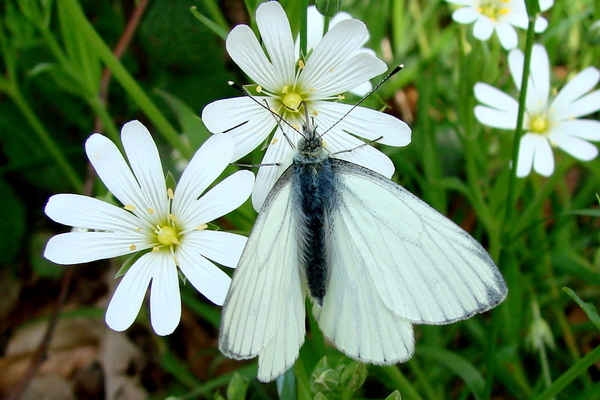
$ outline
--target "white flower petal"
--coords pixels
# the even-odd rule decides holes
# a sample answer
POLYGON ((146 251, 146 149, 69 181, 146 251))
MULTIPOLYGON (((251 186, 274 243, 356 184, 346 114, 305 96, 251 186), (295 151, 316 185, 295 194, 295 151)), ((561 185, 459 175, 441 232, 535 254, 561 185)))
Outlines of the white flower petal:
POLYGON ((177 256, 180 263, 180 269, 192 285, 209 300, 217 305, 222 305, 225 299, 231 280, 229 276, 209 261, 192 250, 180 247, 177 256))
POLYGON ((590 114, 600 110, 600 90, 598 90, 583 96, 560 109, 552 108, 553 116, 556 120, 562 120, 571 119, 590 114))
MULTIPOLYGON (((225 133, 235 141, 235 151, 231 162, 238 160, 249 153, 261 144, 272 131, 276 125, 276 121, 270 111, 262 107, 249 97, 248 96, 219 100, 209 104, 202 110, 202 119, 208 130, 213 133, 225 133)), ((268 99, 264 97, 255 97, 256 101, 263 102, 268 99)), ((270 100, 268 104, 272 107, 270 100)))
POLYGON ((217 134, 209 138, 197 151, 183 173, 175 190, 172 208, 173 212, 183 225, 183 229, 195 229, 197 225, 190 228, 189 224, 195 224, 196 221, 191 220, 191 216, 196 212, 197 206, 197 200, 206 189, 224 170, 231 160, 234 150, 234 144, 233 139, 223 134, 217 134))
POLYGON ((529 111, 546 110, 548 99, 550 91, 550 65, 547 52, 544 46, 537 44, 533 45, 527 94, 526 109, 529 111))
POLYGON ((50 197, 45 208, 46 215, 56 222, 69 226, 95 230, 114 231, 132 233, 138 233, 134 230, 141 226, 152 227, 142 220, 141 220, 123 209, 95 198, 74 194, 58 194, 50 197))
MULTIPOLYGON (((158 213, 165 213, 168 209, 168 202, 166 184, 159 154, 155 143, 146 127, 136 120, 125 123, 122 129, 121 138, 129 163, 146 201, 143 206, 154 210, 158 213)), ((141 203, 134 206, 141 207, 141 203)))
POLYGON ((522 29, 527 30, 529 22, 528 16, 525 10, 524 9, 525 7, 523 6, 523 10, 522 12, 519 6, 519 10, 514 11, 510 14, 510 18, 506 21, 510 23, 510 24, 514 26, 522 29))
POLYGON ((474 113, 477 119, 481 124, 495 128, 502 129, 516 129, 517 119, 517 114, 496 109, 484 106, 479 105, 475 107, 474 113))
POLYGON ((600 71, 593 67, 588 67, 579 73, 562 88, 552 102, 551 108, 554 113, 555 118, 562 119, 570 118, 562 113, 562 110, 569 106, 573 102, 594 88, 600 80, 600 71))
POLYGON ((480 16, 475 22, 473 29, 473 35, 478 39, 484 41, 488 40, 493 32, 494 28, 494 23, 488 18, 484 16, 480 16))
POLYGON ((551 141, 554 134, 567 135, 578 137, 578 138, 590 141, 600 141, 600 121, 584 119, 577 119, 575 120, 568 120, 560 122, 554 126, 550 135, 549 134, 551 141))
POLYGON ((496 32, 501 44, 505 50, 510 50, 516 48, 518 44, 518 36, 515 30, 510 24, 506 23, 497 23, 496 26, 496 32))
POLYGON ((362 84, 357 86, 350 90, 350 92, 358 96, 363 97, 367 95, 373 88, 373 86, 370 81, 367 81, 362 84))
POLYGON ((353 88, 373 77, 384 72, 388 68, 382 61, 364 52, 356 54, 348 60, 349 56, 361 45, 368 33, 366 27, 361 21, 350 19, 341 22, 334 26, 324 37, 311 55, 298 79, 299 86, 306 89, 314 89, 318 94, 313 95, 322 98, 344 92, 353 88))
POLYGON ((464 24, 469 24, 473 22, 479 18, 480 14, 474 8, 468 7, 463 7, 453 12, 452 16, 453 20, 459 23, 464 24))
POLYGON ((523 52, 519 49, 513 49, 509 54, 508 59, 509 69, 511 73, 512 78, 517 90, 521 90, 522 77, 523 71, 524 60, 524 56, 523 52))
POLYGON ((534 29, 536 33, 540 33, 546 30, 548 24, 547 20, 543 17, 542 18, 541 16, 536 19, 534 29))
POLYGON ((267 89, 273 91, 278 90, 278 83, 290 74, 285 72, 284 76, 279 76, 276 67, 272 65, 265 54, 252 29, 246 25, 237 25, 229 34, 226 41, 226 48, 228 53, 236 64, 255 82, 267 89))
POLYGON ((459 5, 468 6, 469 6, 471 9, 474 4, 473 0, 446 0, 446 2, 459 5))
POLYGON ((540 10, 543 12, 549 9, 554 4, 554 0, 539 0, 540 10))
POLYGON ((196 231, 185 236, 185 247, 191 253, 195 253, 203 256, 226 267, 235 268, 237 265, 247 240, 245 236, 235 234, 227 232, 208 230, 196 231))
MULTIPOLYGON (((324 21, 324 16, 320 14, 314 5, 312 5, 307 8, 307 51, 315 48, 323 37, 324 21)), ((299 42, 297 45, 299 51, 299 42)), ((334 21, 330 21, 330 27, 331 23, 334 21)), ((339 12, 336 16, 340 14, 339 12)))
POLYGON ((150 247, 148 240, 137 234, 131 234, 104 232, 70 232, 53 236, 48 242, 43 256, 54 263, 65 265, 78 264, 102 259, 106 259, 132 253, 150 247))
POLYGON ((105 319, 108 326, 115 331, 123 331, 131 326, 138 314, 140 309, 153 274, 153 270, 157 253, 148 253, 142 257, 135 263, 131 267, 122 279, 114 293, 107 309, 105 319))
POLYGON ((341 159, 363 166, 376 172, 390 179, 395 171, 395 166, 389 157, 372 146, 366 145, 361 141, 351 136, 347 135, 342 141, 338 142, 337 140, 333 142, 328 146, 331 150, 335 149, 344 148, 347 150, 351 149, 351 151, 347 151, 340 153, 334 154, 334 157, 341 159))
POLYGON ((510 115, 515 115, 511 118, 515 121, 512 128, 516 125, 516 118, 518 111, 518 102, 512 97, 491 85, 479 82, 474 85, 474 92, 475 96, 481 103, 510 115))
POLYGON ((153 329, 159 336, 164 336, 172 333, 180 322, 181 314, 181 302, 177 269, 172 258, 168 253, 163 251, 156 258, 156 264, 153 268, 153 272, 152 283, 150 291, 150 318, 153 329))
POLYGON ((598 150, 597 146, 577 137, 569 135, 554 135, 551 139, 554 144, 565 152, 578 159, 584 161, 589 161, 595 158, 598 154, 598 150))
POLYGON ((200 225, 214 220, 228 213, 241 206, 249 197, 252 191, 254 183, 254 174, 250 171, 238 171, 220 182, 197 201, 189 210, 190 212, 180 218, 185 221, 185 225, 184 229, 194 229, 200 225))
POLYGON ((536 142, 535 148, 535 152, 533 160, 533 167, 536 172, 543 176, 547 177, 551 175, 554 171, 554 159, 551 146, 549 142, 545 136, 533 134, 537 143, 536 142))
POLYGON ((293 37, 291 31, 288 19, 281 5, 277 2, 264 2, 257 8, 256 15, 256 20, 264 46, 267 50, 268 56, 277 75, 277 82, 291 82, 294 78, 296 57, 293 37))
POLYGON ((87 156, 100 178, 111 193, 124 205, 136 205, 139 209, 146 208, 145 201, 141 195, 140 187, 125 160, 114 143, 102 135, 98 134, 93 134, 88 139, 85 145, 87 156))
POLYGON ((340 62, 336 67, 327 69, 325 68, 318 68, 307 71, 312 73, 312 75, 305 70, 300 76, 301 87, 305 87, 309 84, 311 90, 307 95, 312 99, 324 99, 340 93, 352 90, 369 80, 371 78, 385 72, 387 67, 384 62, 373 56, 365 52, 360 52, 349 58, 340 62))
POLYGON ((535 153, 538 143, 539 135, 534 135, 526 133, 521 139, 520 142, 516 173, 517 177, 525 177, 529 175, 531 171, 533 165, 533 161, 535 153))
POLYGON ((323 135, 327 131, 323 139, 327 141, 331 140, 331 136, 341 136, 349 133, 370 140, 379 139, 377 143, 393 146, 405 146, 409 144, 411 140, 411 129, 407 124, 394 116, 364 107, 355 107, 351 105, 340 103, 321 101, 323 102, 315 102, 315 109, 317 109, 319 114, 316 118, 319 128, 318 132, 323 135), (347 117, 342 118, 351 108, 352 110, 347 117), (332 130, 328 129, 336 124, 332 130))

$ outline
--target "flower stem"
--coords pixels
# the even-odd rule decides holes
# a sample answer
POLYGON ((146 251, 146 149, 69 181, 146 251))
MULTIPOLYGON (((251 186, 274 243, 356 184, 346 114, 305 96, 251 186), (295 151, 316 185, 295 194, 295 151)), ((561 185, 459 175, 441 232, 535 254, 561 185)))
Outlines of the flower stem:
POLYGON ((301 55, 307 55, 307 37, 308 25, 307 16, 308 0, 302 0, 300 7, 300 33, 299 31, 300 39, 300 43, 301 55))
MULTIPOLYGON (((512 170, 509 175, 509 179, 507 191, 505 216, 502 228, 502 239, 503 247, 507 243, 511 232, 512 220, 516 204, 515 193, 517 164, 521 137, 523 133, 523 124, 525 113, 525 107, 531 60, 535 31, 534 29, 535 25, 536 15, 529 15, 529 21, 524 56, 524 61, 518 112, 517 119, 517 124, 514 136, 513 143, 511 161, 512 159, 512 170)), ((501 259, 504 252, 505 251, 501 251, 501 259)))

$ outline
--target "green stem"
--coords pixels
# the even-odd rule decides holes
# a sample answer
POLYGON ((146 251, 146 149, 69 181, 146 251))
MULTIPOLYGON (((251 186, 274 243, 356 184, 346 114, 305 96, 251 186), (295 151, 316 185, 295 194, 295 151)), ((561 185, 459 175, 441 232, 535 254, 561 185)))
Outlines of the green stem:
POLYGON ((584 373, 587 369, 600 359, 600 346, 598 346, 578 362, 570 368, 563 374, 549 387, 543 392, 534 398, 534 400, 547 400, 551 399, 559 393, 569 384, 579 376, 584 373))
POLYGON ((531 58, 535 32, 534 28, 535 26, 536 15, 529 15, 529 20, 525 50, 520 96, 519 97, 519 106, 517 118, 517 124, 514 136, 513 143, 511 161, 512 159, 512 170, 509 176, 506 205, 505 216, 502 228, 503 243, 507 243, 510 233, 511 227, 513 226, 512 221, 516 203, 515 192, 517 164, 521 137, 523 132, 523 124, 525 113, 525 107, 530 68, 531 58))
POLYGON ((307 52, 307 29, 308 31, 307 22, 307 16, 308 0, 301 0, 300 11, 300 33, 299 31, 300 37, 300 43, 301 55, 306 56, 307 52))
POLYGON ((86 38, 92 47, 96 50, 98 55, 106 65, 112 72, 115 77, 143 111, 146 115, 168 142, 180 152, 185 157, 190 158, 192 154, 190 147, 183 142, 177 131, 160 111, 114 55, 111 50, 95 30, 85 16, 80 6, 76 0, 63 0, 60 3, 71 16, 72 20, 76 23, 80 33, 86 38))
POLYGON ((406 5, 404 0, 393 0, 392 5, 392 13, 393 17, 391 18, 392 28, 392 35, 393 45, 395 50, 395 54, 404 54, 406 46, 404 43, 406 36, 406 16, 405 9, 406 5))
POLYGON ((120 147, 120 143, 121 143, 118 129, 115 124, 111 116, 102 100, 98 96, 94 96, 87 99, 90 106, 94 111, 95 113, 100 119, 102 121, 103 131, 112 141, 120 147))

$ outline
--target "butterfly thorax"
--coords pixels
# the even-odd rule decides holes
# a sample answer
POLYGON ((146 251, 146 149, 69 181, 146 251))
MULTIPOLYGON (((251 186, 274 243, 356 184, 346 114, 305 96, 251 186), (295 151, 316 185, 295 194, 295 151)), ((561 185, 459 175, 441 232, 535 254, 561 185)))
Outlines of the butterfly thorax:
POLYGON ((294 204, 294 209, 298 210, 296 231, 299 257, 299 264, 305 273, 307 285, 311 296, 318 304, 322 305, 326 290, 328 274, 328 257, 326 253, 331 212, 330 211, 335 201, 334 194, 334 177, 329 156, 323 149, 322 139, 313 131, 299 141, 297 154, 294 158, 294 178, 293 185, 294 195, 292 199, 299 204, 294 204))

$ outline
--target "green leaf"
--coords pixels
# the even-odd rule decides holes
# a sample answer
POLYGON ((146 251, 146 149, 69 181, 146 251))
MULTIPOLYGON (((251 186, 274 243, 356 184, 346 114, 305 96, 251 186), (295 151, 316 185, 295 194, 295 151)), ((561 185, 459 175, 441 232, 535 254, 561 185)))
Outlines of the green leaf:
POLYGON ((600 210, 598 209, 583 209, 579 210, 575 210, 565 213, 568 214, 583 215, 587 216, 596 217, 600 217, 600 210))
POLYGON ((117 272, 115 276, 115 280, 116 279, 126 274, 133 264, 143 255, 147 253, 147 251, 140 251, 133 254, 128 258, 127 258, 123 264, 117 272))
POLYGON ((232 378, 227 388, 227 400, 245 400, 248 387, 249 383, 249 378, 242 377, 237 373, 235 373, 232 378))
POLYGON ((481 400, 485 398, 484 394, 485 388, 485 381, 481 373, 468 361, 464 358, 459 356, 454 353, 438 348, 420 346, 417 350, 419 355, 433 358, 453 371, 464 380, 476 399, 481 400))
POLYGON ((384 399, 386 400, 402 400, 402 397, 399 391, 397 390, 393 392, 392 392, 389 396, 384 399))
POLYGON ((212 134, 207 130, 199 116, 195 113, 193 109, 180 99, 162 90, 155 90, 169 105, 177 117, 179 123, 182 128, 182 133, 185 134, 190 143, 191 146, 194 150, 200 147, 212 134))
POLYGON ((565 292, 572 298, 577 302, 577 303, 584 311, 593 324, 600 330, 600 317, 597 308, 591 303, 584 302, 573 290, 567 287, 564 287, 563 290, 565 292))
POLYGON ((277 391, 280 399, 284 399, 295 400, 299 397, 297 395, 296 384, 296 380, 294 368, 290 368, 278 377, 276 381, 277 387, 277 391))

